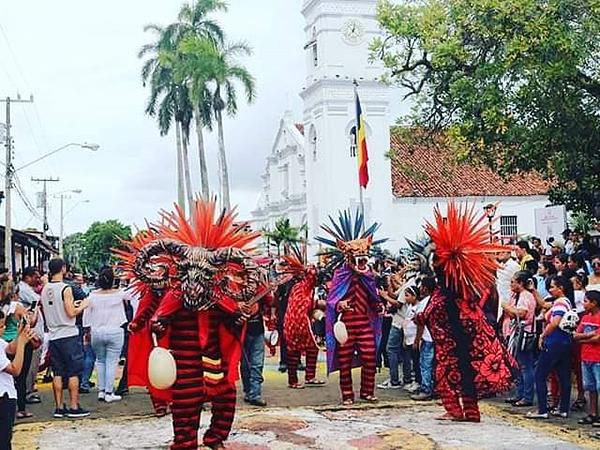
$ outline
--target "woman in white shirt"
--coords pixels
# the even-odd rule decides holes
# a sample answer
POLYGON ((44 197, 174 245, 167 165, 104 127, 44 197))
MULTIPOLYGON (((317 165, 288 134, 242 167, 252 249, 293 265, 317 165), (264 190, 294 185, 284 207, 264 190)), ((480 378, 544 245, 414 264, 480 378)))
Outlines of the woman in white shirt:
POLYGON ((11 449, 12 430, 15 416, 17 399, 17 393, 14 380, 21 372, 23 363, 25 345, 33 338, 33 331, 29 329, 29 325, 21 326, 18 330, 17 336, 10 344, 3 339, 6 327, 6 317, 0 309, 0 449, 11 449), (12 355, 12 361, 8 358, 12 355))
POLYGON ((113 288, 114 284, 114 274, 111 268, 104 268, 98 276, 98 285, 100 289, 92 292, 89 297, 90 306, 84 311, 83 326, 91 328, 91 344, 96 356, 96 365, 98 377, 98 400, 109 402, 120 401, 121 397, 113 393, 116 371, 124 341, 124 330, 122 326, 126 321, 124 302, 130 297, 122 290, 113 288))

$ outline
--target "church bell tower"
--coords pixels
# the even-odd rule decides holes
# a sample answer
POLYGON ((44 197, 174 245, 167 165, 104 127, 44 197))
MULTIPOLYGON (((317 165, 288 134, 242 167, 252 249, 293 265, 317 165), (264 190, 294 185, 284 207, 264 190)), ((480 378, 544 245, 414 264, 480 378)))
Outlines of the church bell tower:
POLYGON ((392 225, 390 214, 392 198, 391 169, 389 159, 385 156, 390 146, 390 126, 389 87, 379 81, 383 70, 381 64, 369 62, 369 43, 381 33, 376 17, 376 0, 304 0, 302 12, 305 18, 306 43, 305 48, 307 74, 305 85, 300 94, 304 102, 304 124, 307 189, 307 215, 309 230, 309 239, 314 244, 313 238, 320 234, 319 225, 325 222, 329 215, 337 215, 337 211, 349 207, 354 210, 359 207, 358 163, 353 147, 353 134, 356 123, 354 80, 358 84, 357 88, 366 122, 370 181, 364 193, 364 208, 367 221, 383 223, 381 236, 385 236, 385 229, 392 225))

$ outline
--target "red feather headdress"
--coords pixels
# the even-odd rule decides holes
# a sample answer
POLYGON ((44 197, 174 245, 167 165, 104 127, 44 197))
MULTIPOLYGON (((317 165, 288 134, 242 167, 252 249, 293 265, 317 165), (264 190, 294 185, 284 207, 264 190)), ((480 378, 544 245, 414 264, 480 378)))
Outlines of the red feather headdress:
POLYGON ((441 269, 445 276, 447 285, 463 298, 470 299, 483 293, 495 280, 495 272, 498 266, 494 256, 495 252, 502 252, 507 250, 505 246, 491 243, 488 225, 488 219, 484 212, 479 218, 475 211, 475 205, 458 205, 453 201, 448 202, 446 218, 441 212, 439 205, 434 208, 434 224, 427 222, 425 228, 435 246, 435 255, 434 264, 441 269))
POLYGON ((122 248, 113 248, 112 252, 117 259, 116 268, 124 278, 133 282, 131 286, 132 290, 137 293, 143 293, 147 287, 143 283, 136 281, 134 270, 135 261, 140 251, 144 246, 157 239, 155 231, 149 225, 147 230, 139 230, 131 241, 121 240, 122 248))
POLYGON ((236 248, 248 251, 254 250, 253 243, 259 237, 261 233, 248 231, 246 222, 235 222, 237 215, 235 210, 224 210, 217 216, 215 200, 207 201, 197 198, 189 221, 186 217, 184 211, 177 205, 174 212, 161 211, 161 223, 156 226, 157 232, 156 239, 173 239, 192 246, 205 248, 211 250, 222 248, 236 248))
MULTIPOLYGON (((141 249, 151 242, 163 239, 172 239, 192 246, 205 248, 211 250, 222 248, 237 248, 247 251, 253 251, 252 245, 260 233, 248 231, 246 223, 234 222, 237 216, 234 210, 224 210, 217 216, 216 200, 206 201, 199 199, 195 202, 190 221, 187 219, 183 210, 177 206, 173 212, 162 211, 160 215, 161 219, 159 224, 150 226, 145 230, 139 231, 131 241, 122 241, 123 248, 112 250, 118 261, 117 266, 128 279, 133 280, 132 289, 137 292, 143 292, 147 286, 135 278, 134 267, 136 259, 141 249)), ((163 264, 171 271, 175 270, 170 257, 162 255, 153 260, 157 264, 163 264)), ((170 273, 170 278, 175 277, 177 273, 170 273)))

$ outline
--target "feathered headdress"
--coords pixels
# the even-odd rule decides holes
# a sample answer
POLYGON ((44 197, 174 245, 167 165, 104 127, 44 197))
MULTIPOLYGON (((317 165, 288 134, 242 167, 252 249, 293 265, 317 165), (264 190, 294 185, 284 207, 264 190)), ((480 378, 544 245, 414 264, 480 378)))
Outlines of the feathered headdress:
MULTIPOLYGON (((117 259, 116 268, 124 278, 131 281, 130 289, 136 293, 143 293, 147 286, 136 278, 134 270, 135 261, 138 256, 141 249, 146 245, 157 239, 157 235, 155 230, 151 226, 147 224, 147 229, 139 230, 131 240, 121 240, 121 248, 113 248, 112 252, 117 259)), ((163 263, 169 263, 166 259, 163 263)))
POLYGON ((253 242, 259 237, 261 233, 249 231, 247 222, 236 222, 237 213, 235 209, 229 210, 224 209, 217 215, 216 199, 208 201, 197 199, 188 220, 185 213, 179 206, 175 205, 175 211, 170 212, 162 210, 160 214, 161 222, 156 227, 158 239, 172 239, 196 247, 200 247, 210 250, 222 248, 234 248, 249 251, 254 250, 253 242))
POLYGON ((354 217, 349 209, 339 212, 337 221, 329 216, 331 226, 324 224, 320 227, 332 237, 315 237, 317 241, 330 247, 323 253, 330 257, 325 269, 334 270, 342 264, 347 257, 351 256, 353 244, 359 244, 358 247, 363 247, 368 255, 372 254, 372 247, 387 241, 387 239, 372 240, 375 233, 381 225, 375 222, 363 231, 364 220, 364 216, 358 209, 354 217))
POLYGON ((224 210, 217 215, 216 200, 208 201, 197 199, 189 220, 183 210, 177 206, 173 212, 161 211, 159 224, 148 225, 148 229, 138 232, 131 241, 122 241, 122 249, 112 249, 118 260, 117 266, 132 283, 132 290, 142 292, 149 286, 155 287, 176 281, 178 274, 176 259, 181 258, 186 248, 200 248, 210 251, 235 249, 246 252, 253 250, 253 243, 260 234, 248 230, 247 223, 237 223, 235 210, 224 210), (147 253, 144 263, 149 276, 140 279, 138 266, 141 251, 147 253), (153 245, 161 251, 148 250, 153 245))
POLYGON ((505 247, 490 242, 490 237, 487 216, 483 212, 479 218, 475 211, 475 205, 458 205, 453 201, 449 201, 447 208, 447 213, 445 217, 440 210, 439 205, 434 208, 434 224, 427 222, 425 229, 435 245, 434 265, 443 272, 447 286, 463 298, 469 299, 482 294, 484 290, 494 283, 496 270, 498 265, 494 257, 495 252, 507 251, 505 247))

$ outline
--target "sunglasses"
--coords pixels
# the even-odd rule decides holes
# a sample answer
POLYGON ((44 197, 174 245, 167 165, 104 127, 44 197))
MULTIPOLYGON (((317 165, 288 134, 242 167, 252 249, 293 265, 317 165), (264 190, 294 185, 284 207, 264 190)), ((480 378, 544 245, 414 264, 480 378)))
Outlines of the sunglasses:
POLYGON ((592 267, 600 267, 600 262, 594 262, 590 265, 592 265, 592 267))

